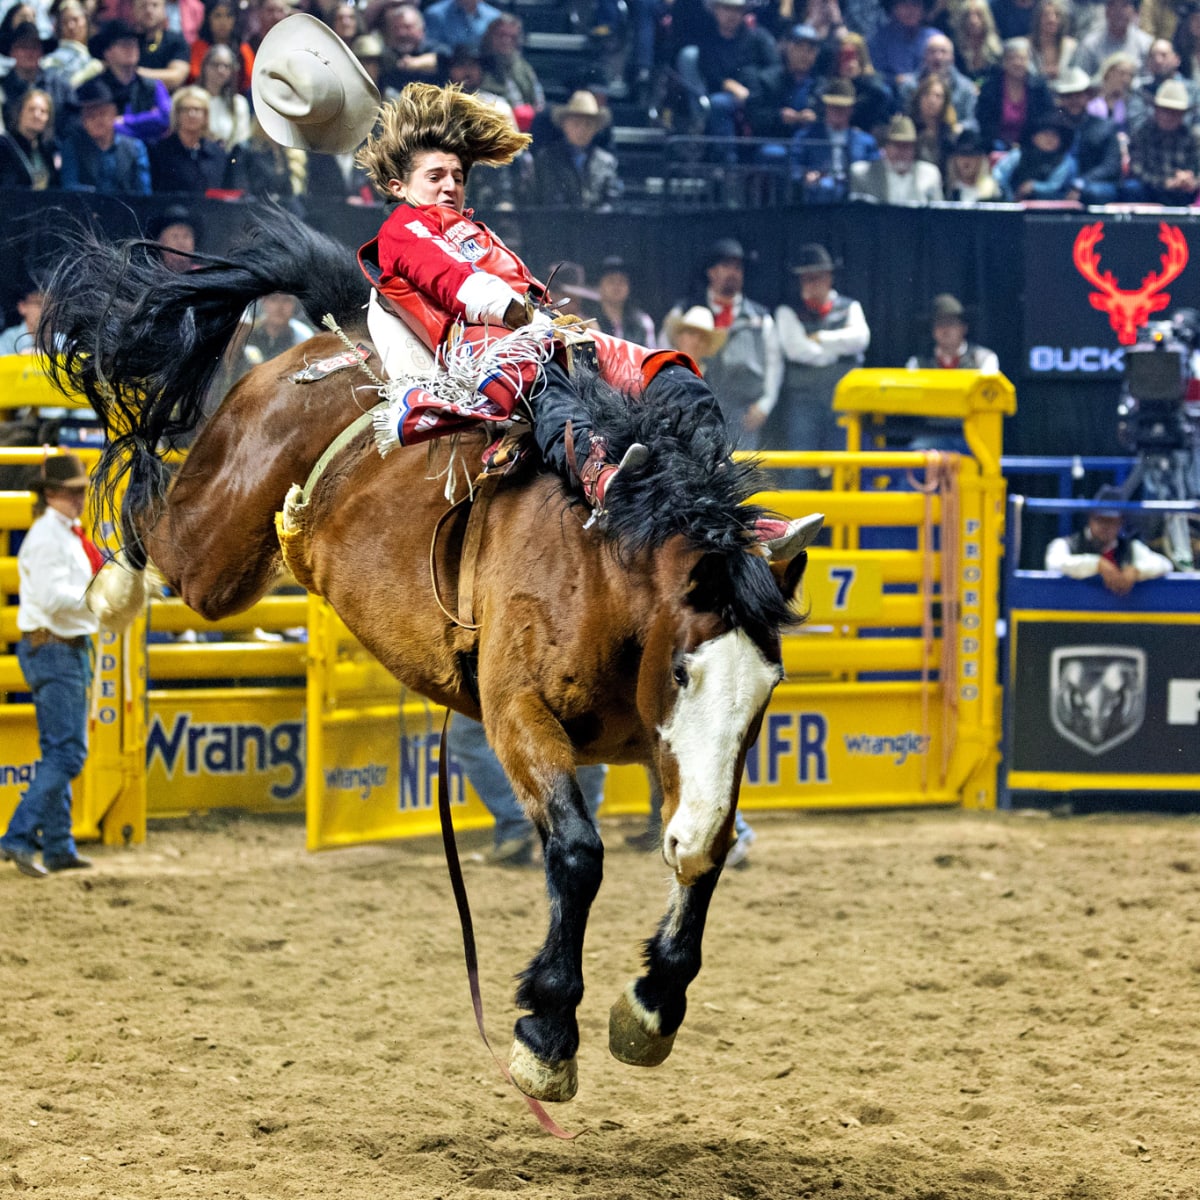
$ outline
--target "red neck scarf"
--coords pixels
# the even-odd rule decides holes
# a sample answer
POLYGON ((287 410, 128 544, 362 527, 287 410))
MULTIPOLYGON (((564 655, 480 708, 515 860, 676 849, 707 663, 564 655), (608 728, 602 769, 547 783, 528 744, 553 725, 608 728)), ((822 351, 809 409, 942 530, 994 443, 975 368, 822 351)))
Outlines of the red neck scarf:
POLYGON ((104 563, 104 557, 101 552, 85 533, 81 525, 73 522, 70 527, 73 534, 80 540, 94 575, 98 572, 104 563))

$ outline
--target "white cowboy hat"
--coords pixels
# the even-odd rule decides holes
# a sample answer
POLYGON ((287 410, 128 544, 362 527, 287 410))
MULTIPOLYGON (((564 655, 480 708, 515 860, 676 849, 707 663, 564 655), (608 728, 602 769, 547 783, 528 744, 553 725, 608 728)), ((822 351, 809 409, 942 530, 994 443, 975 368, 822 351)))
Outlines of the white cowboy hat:
POLYGON ((296 13, 273 26, 265 36, 255 57, 252 75, 253 108, 265 132, 276 142, 286 147, 331 154, 347 153, 357 148, 373 129, 380 102, 378 89, 348 47, 328 26, 308 14, 296 13))
POLYGON ((556 126, 561 127, 564 118, 573 116, 588 119, 595 123, 597 129, 604 129, 612 121, 612 113, 606 108, 601 108, 594 94, 590 91, 582 89, 574 92, 565 105, 554 105, 551 109, 551 120, 556 126))
POLYGON ((679 333, 686 330, 697 332, 705 336, 706 344, 701 356, 710 357, 719 351, 727 339, 728 331, 723 328, 716 328, 712 311, 704 305, 695 305, 682 314, 668 316, 665 323, 665 331, 670 342, 674 344, 679 333))

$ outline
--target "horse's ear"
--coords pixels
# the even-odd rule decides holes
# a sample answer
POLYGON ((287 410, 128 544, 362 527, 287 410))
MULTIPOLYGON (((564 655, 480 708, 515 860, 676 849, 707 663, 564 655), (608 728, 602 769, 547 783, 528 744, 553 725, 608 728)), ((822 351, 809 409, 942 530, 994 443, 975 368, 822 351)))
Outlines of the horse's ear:
POLYGON ((807 560, 807 551, 801 551, 790 560, 781 562, 771 561, 770 568, 780 590, 786 601, 792 602, 798 589, 806 568, 807 560))
POLYGON ((732 596, 732 586, 727 562, 723 556, 715 553, 703 554, 690 572, 686 601, 696 612, 713 613, 723 613, 729 608, 732 596))

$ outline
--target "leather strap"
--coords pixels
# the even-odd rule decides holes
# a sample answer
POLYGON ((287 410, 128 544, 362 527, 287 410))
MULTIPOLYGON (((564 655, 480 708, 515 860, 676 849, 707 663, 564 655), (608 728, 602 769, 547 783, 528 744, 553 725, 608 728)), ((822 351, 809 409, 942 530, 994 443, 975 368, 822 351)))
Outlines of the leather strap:
POLYGON ((475 485, 475 496, 469 512, 460 562, 458 597, 459 621, 473 628, 479 628, 474 624, 474 587, 478 557, 482 542, 488 510, 497 485, 498 476, 484 473, 478 478, 475 485))

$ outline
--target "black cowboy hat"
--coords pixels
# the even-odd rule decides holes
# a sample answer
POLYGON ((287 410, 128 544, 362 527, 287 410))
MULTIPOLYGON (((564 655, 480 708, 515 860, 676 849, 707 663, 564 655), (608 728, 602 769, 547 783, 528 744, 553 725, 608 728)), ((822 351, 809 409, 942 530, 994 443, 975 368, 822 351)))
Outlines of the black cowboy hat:
POLYGON ((795 261, 790 269, 796 275, 831 273, 841 266, 840 262, 836 262, 823 245, 816 243, 809 243, 800 246, 796 252, 795 261))
POLYGON ((129 22, 120 18, 107 21, 92 38, 89 43, 89 50, 94 57, 102 58, 107 49, 117 42, 124 40, 132 40, 140 43, 140 35, 138 29, 129 22))
POLYGON ((82 461, 76 455, 64 454, 59 456, 47 458, 33 482, 34 489, 43 493, 47 488, 84 489, 90 485, 90 476, 82 461))
POLYGON ((973 311, 969 306, 965 306, 957 297, 950 293, 945 292, 934 295, 928 312, 924 314, 924 319, 935 324, 941 321, 954 320, 967 323, 973 311))
POLYGON ((733 238, 721 238, 713 242, 709 248, 704 260, 704 270, 708 269, 720 262, 730 260, 745 261, 747 257, 741 242, 733 238))
POLYGON ((617 255, 604 257, 598 272, 597 279, 612 273, 620 273, 627 276, 631 273, 625 259, 617 255))
POLYGON ((169 206, 160 214, 150 220, 147 225, 147 239, 154 241, 160 240, 163 232, 172 225, 186 225, 193 230, 197 244, 201 241, 203 230, 203 223, 200 217, 183 205, 176 204, 169 206))
POLYGON ((988 150, 980 134, 972 128, 968 127, 960 131, 949 152, 951 156, 986 156, 988 150))
POLYGON ((12 51, 15 45, 24 40, 36 41, 42 53, 47 53, 57 46, 57 40, 42 38, 35 23, 31 21, 22 21, 13 26, 0 35, 0 54, 11 57, 12 51))
POLYGON ((1100 487, 1093 498, 1093 504, 1088 510, 1088 517, 1095 517, 1121 518, 1125 515, 1121 509, 1112 507, 1113 504, 1123 503, 1127 500, 1119 486, 1106 484, 1100 487))
POLYGON ((78 88, 76 98, 81 109, 110 104, 116 106, 116 97, 104 79, 98 77, 89 80, 78 88))

